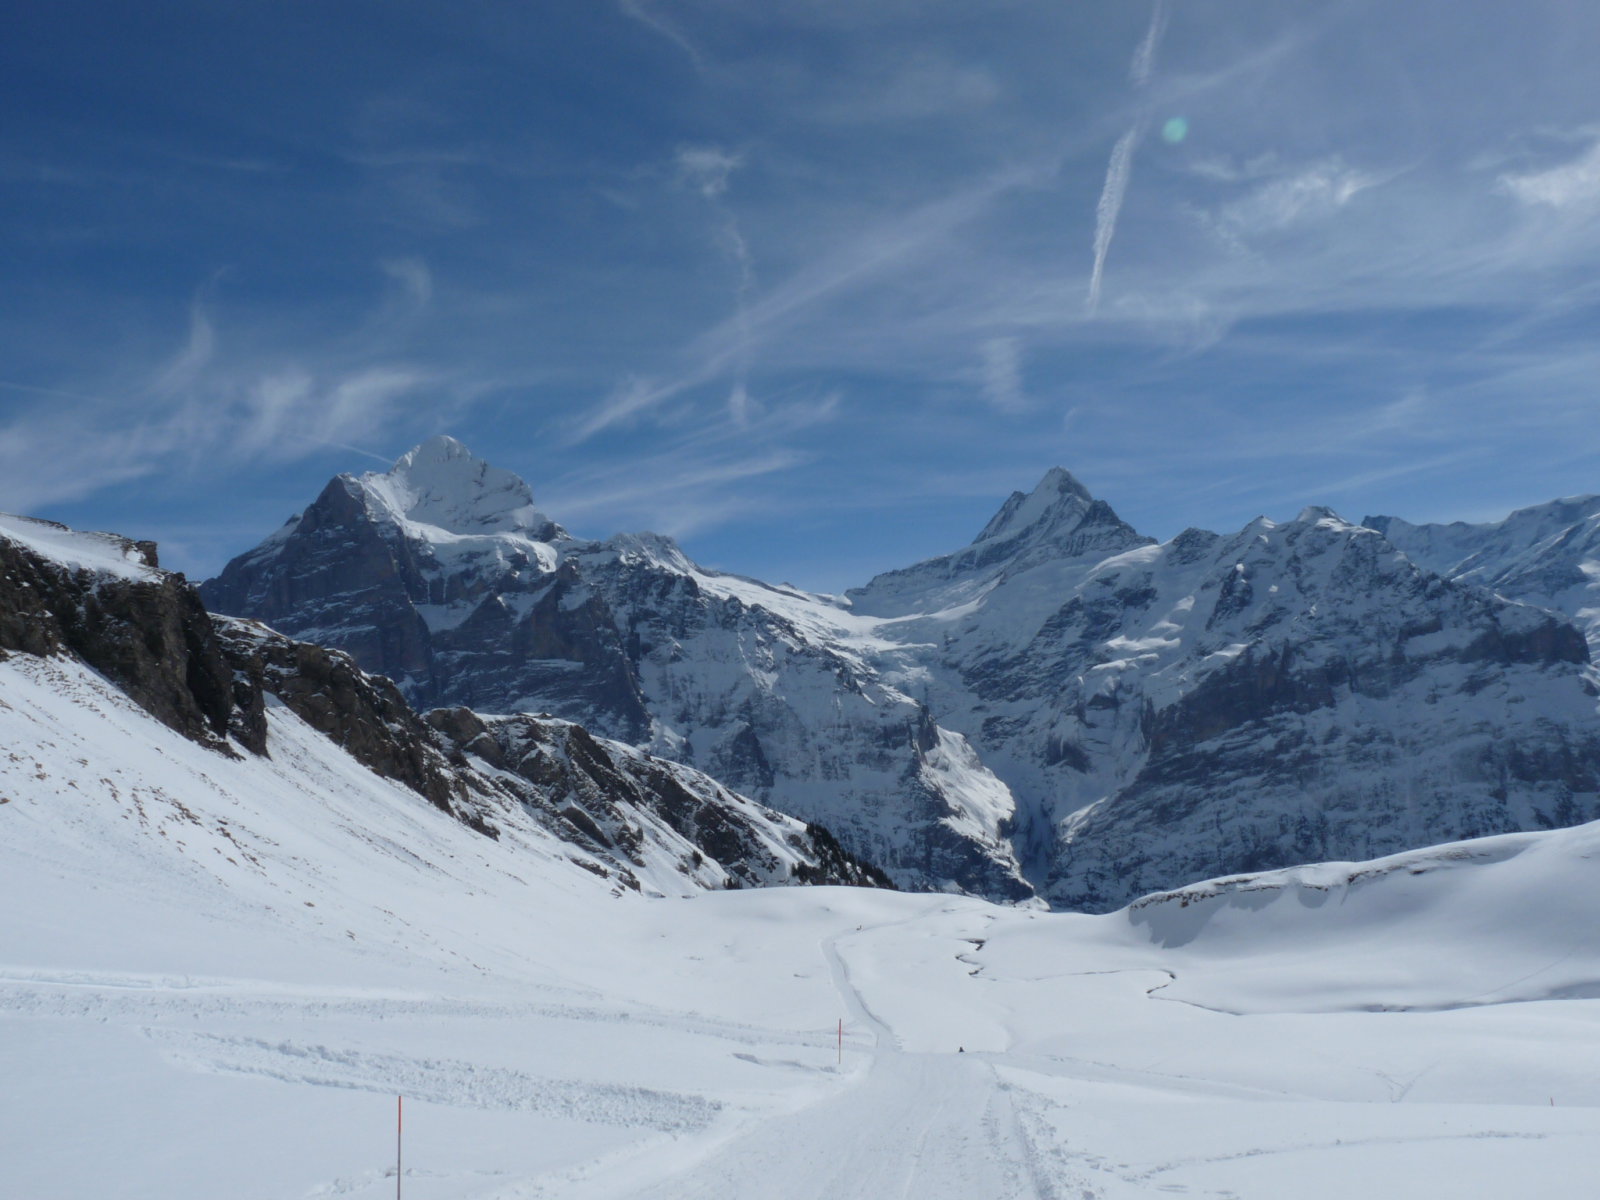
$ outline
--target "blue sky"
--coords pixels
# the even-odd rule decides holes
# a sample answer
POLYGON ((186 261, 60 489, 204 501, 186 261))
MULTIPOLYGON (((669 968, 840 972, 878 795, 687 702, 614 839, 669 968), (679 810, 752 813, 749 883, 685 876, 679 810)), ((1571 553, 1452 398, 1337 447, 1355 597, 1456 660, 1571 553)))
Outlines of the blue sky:
POLYGON ((831 590, 968 541, 1007 494, 1060 463, 1142 530, 1160 537, 1328 504, 1349 516, 1488 519, 1561 494, 1600 491, 1600 6, 1568 0, 1406 0, 1406 4, 1219 0, 651 0, 126 4, 56 0, 15 7, 0 45, 0 507, 161 540, 168 563, 202 577, 279 525, 338 471, 372 469, 439 431, 529 478, 541 507, 580 535, 655 527, 710 565, 831 590))

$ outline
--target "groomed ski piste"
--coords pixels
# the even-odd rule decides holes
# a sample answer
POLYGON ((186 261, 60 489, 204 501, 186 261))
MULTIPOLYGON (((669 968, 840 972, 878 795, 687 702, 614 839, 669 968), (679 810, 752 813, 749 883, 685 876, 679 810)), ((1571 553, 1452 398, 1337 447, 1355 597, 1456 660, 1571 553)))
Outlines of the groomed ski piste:
POLYGON ((14 654, 0 671, 0 1195, 178 1200, 394 1196, 396 1095, 406 1097, 404 1196, 416 1200, 537 1198, 1126 1198, 1554 1197, 1588 1195, 1600 1147, 1600 827, 1506 836, 1356 864, 1328 864, 1199 885, 1099 917, 1005 908, 961 897, 830 888, 687 893, 665 867, 637 895, 587 873, 533 824, 491 841, 366 770, 282 708, 271 711, 271 759, 229 759, 172 734, 85 667, 14 654))

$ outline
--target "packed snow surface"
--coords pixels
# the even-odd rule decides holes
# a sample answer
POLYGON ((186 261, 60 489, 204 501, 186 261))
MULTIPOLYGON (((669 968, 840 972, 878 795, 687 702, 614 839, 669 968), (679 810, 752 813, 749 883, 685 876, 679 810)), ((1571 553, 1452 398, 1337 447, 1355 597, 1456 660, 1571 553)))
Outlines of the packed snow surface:
POLYGON ((84 570, 125 579, 148 580, 157 578, 159 573, 145 563, 134 541, 116 534, 78 531, 54 522, 22 516, 0 513, 0 536, 71 569, 84 570))
POLYGON ((393 1196, 396 1095, 405 1095, 405 1197, 415 1200, 538 1198, 1143 1198, 1166 1194, 1246 1200, 1585 1195, 1600 1143, 1600 890, 1593 885, 1600 827, 1483 839, 1362 864, 1330 864, 1197 885, 1101 918, 1002 908, 964 897, 803 888, 661 896, 618 895, 530 824, 488 840, 361 767, 282 708, 271 712, 271 759, 230 759, 170 734, 83 667, 14 654, 0 673, 0 1179, 0 1194, 37 1199, 98 1196, 155 1200, 393 1196))

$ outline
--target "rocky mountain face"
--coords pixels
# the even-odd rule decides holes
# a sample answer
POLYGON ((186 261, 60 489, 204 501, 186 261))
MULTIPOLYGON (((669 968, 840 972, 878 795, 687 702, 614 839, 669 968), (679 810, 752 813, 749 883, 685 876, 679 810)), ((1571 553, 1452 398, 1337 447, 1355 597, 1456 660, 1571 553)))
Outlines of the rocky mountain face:
POLYGON ((1256 522, 1229 538, 1191 529, 1165 545, 1143 544, 1094 562, 1051 559, 999 574, 976 603, 895 623, 902 636, 941 647, 929 663, 928 702, 944 722, 965 734, 1023 803, 1020 850, 1042 892, 1056 905, 1103 909, 1186 880, 1313 861, 1372 857, 1447 839, 1573 823, 1600 815, 1600 732, 1584 639, 1558 616, 1422 570, 1374 530, 1348 524, 1326 509, 1308 509, 1291 523, 1256 522))
POLYGON ((1600 647, 1600 496, 1578 496, 1518 510, 1500 522, 1477 524, 1462 523, 1414 525, 1392 516, 1367 517, 1362 523, 1380 531, 1421 566, 1447 577, 1480 585, 1504 596, 1564 613, 1585 633, 1592 651, 1600 647))
POLYGON ((154 546, 109 535, 78 533, 52 523, 0 515, 0 656, 70 657, 91 666, 157 720, 224 757, 273 754, 267 709, 279 705, 337 744, 365 769, 403 784, 485 837, 496 837, 507 820, 530 821, 567 842, 579 864, 637 890, 641 868, 701 888, 802 882, 886 885, 882 874, 845 853, 828 832, 766 809, 701 774, 591 735, 575 724, 526 716, 484 719, 460 708, 419 716, 389 679, 366 674, 344 652, 286 637, 257 622, 211 616, 184 577, 158 569, 154 546))
MULTIPOLYGON (((535 512, 530 494, 447 439, 435 439, 382 475, 336 478, 312 507, 205 587, 208 604, 348 649, 365 667, 392 675, 409 696, 503 713, 548 711, 697 768, 782 810, 828 824, 850 850, 883 863, 903 886, 959 888, 1005 900, 1040 894, 1059 906, 1105 909, 1200 878, 1320 860, 1366 858, 1449 839, 1574 823, 1600 815, 1600 725, 1584 636, 1557 612, 1507 599, 1407 542, 1315 508, 1282 525, 1261 519, 1229 537, 1192 529, 1161 545, 1135 531, 1064 470, 1052 470, 1031 493, 1015 493, 967 548, 876 578, 841 601, 704 570, 654 534, 581 542, 535 512)), ((1518 531, 1500 556, 1532 579, 1534 550, 1581 542, 1518 531)))
POLYGON ((1054 467, 1031 493, 1014 492, 972 543, 959 551, 877 576, 864 587, 846 593, 856 610, 886 617, 945 612, 982 599, 1000 582, 1042 567, 1051 577, 1155 541, 1139 534, 1102 501, 1096 500, 1068 471, 1054 467))
POLYGON ((334 478, 311 507, 201 588, 210 609, 264 621, 293 636, 346 650, 367 670, 389 676, 417 706, 458 705, 495 713, 550 713, 704 771, 737 791, 834 831, 848 850, 884 867, 902 886, 962 889, 1014 900, 1028 896, 1008 835, 1014 805, 1006 786, 985 769, 962 737, 938 726, 925 707, 885 680, 848 612, 805 594, 700 569, 667 538, 631 534, 599 542, 577 540, 536 512, 527 485, 479 460, 451 438, 434 438, 401 459, 389 473, 334 478))

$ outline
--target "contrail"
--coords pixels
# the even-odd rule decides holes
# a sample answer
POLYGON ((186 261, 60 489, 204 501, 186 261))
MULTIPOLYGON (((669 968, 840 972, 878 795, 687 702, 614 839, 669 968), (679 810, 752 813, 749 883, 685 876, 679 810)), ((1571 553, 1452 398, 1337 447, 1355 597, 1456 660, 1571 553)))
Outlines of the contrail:
POLYGON ((1155 54, 1167 23, 1166 0, 1156 0, 1151 21, 1144 38, 1136 50, 1130 69, 1130 80, 1135 86, 1142 87, 1147 83, 1154 64, 1155 54))
MULTIPOLYGON (((1097 205, 1093 249, 1094 255, 1087 300, 1087 311, 1090 316, 1097 314, 1105 264, 1131 174, 1133 155, 1146 124, 1146 118, 1143 114, 1119 139, 1112 151, 1102 192, 1097 205)), ((1137 90, 1147 86, 1161 38, 1167 24, 1167 0, 1156 0, 1145 36, 1136 49, 1130 67, 1130 80, 1137 90)))
POLYGON ((1098 308, 1104 267, 1130 176, 1134 149, 1143 127, 1141 122, 1124 133, 1113 148, 1103 189, 1097 205, 1094 244, 1094 257, 1087 302, 1090 315, 1094 315, 1098 308))

